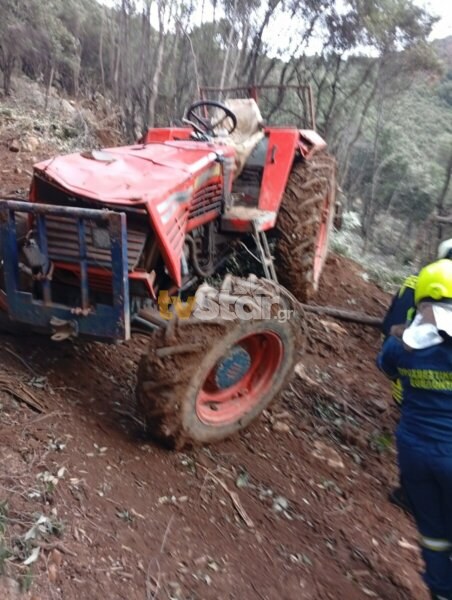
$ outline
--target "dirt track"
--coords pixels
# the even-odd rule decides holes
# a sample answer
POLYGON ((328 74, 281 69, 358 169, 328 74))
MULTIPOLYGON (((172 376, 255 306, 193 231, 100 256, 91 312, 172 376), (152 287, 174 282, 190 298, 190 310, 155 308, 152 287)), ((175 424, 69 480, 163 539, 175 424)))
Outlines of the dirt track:
MULTIPOLYGON (((311 382, 297 378, 279 404, 244 435, 212 447, 183 453, 169 453, 142 439, 134 413, 134 370, 145 341, 140 339, 121 347, 55 345, 40 339, 1 338, 0 353, 4 376, 23 383, 46 408, 39 415, 7 393, 1 393, 0 503, 7 501, 4 522, 4 543, 19 559, 2 563, 10 577, 20 580, 34 600, 60 599, 245 599, 292 600, 380 598, 384 600, 424 600, 414 531, 407 517, 386 502, 386 493, 396 478, 393 449, 388 447, 386 434, 394 429, 396 414, 388 399, 388 386, 372 365, 380 337, 375 331, 324 322, 331 335, 308 341, 311 352, 302 360, 311 382), (42 513, 55 525, 51 532, 42 533, 26 545, 19 541, 42 513), (21 564, 35 544, 44 545, 37 560, 29 569, 21 564), (35 373, 31 373, 11 352, 23 358, 35 373)), ((330 260, 319 300, 347 308, 357 308, 348 301, 354 295, 362 309, 379 315, 387 298, 361 277, 358 267, 336 256, 330 260)))
MULTIPOLYGON (((418 573, 420 566, 414 530, 406 516, 386 501, 386 494, 396 480, 395 455, 387 436, 394 430, 397 414, 389 399, 388 384, 373 366, 380 335, 375 331, 325 320, 307 344, 307 353, 300 359, 304 366, 303 379, 297 377, 280 402, 245 434, 218 445, 185 453, 168 452, 145 440, 135 414, 134 371, 146 341, 139 339, 121 347, 57 345, 42 339, 0 337, 0 389, 0 408, 0 574, 0 600, 17 597, 4 590, 19 581, 27 600, 156 600, 315 600, 362 600, 369 597, 384 600, 427 600, 418 573), (11 391, 22 396, 20 384, 44 407, 41 414, 14 398, 11 391), (22 564, 39 545, 40 554, 31 566, 22 564), (42 514, 48 518, 24 538, 42 514)), ((363 278, 357 265, 335 256, 329 260, 318 302, 381 315, 388 298, 363 278)), ((5 173, 12 173, 18 156, 0 147, 1 173, 0 190, 3 194, 26 188, 30 156, 22 155, 21 172, 5 179, 5 173)))

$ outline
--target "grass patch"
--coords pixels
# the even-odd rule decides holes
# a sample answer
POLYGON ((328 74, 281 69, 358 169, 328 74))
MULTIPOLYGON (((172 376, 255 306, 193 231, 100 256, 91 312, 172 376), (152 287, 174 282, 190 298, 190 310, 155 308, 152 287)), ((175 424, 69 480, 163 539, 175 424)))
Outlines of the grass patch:
POLYGON ((371 437, 370 444, 371 448, 380 454, 383 454, 391 452, 393 448, 393 438, 391 433, 387 432, 377 432, 371 437))
POLYGON ((1 501, 0 504, 0 576, 5 574, 6 563, 7 559, 11 557, 11 551, 7 548, 5 540, 5 535, 7 527, 8 517, 8 503, 5 501, 1 501))

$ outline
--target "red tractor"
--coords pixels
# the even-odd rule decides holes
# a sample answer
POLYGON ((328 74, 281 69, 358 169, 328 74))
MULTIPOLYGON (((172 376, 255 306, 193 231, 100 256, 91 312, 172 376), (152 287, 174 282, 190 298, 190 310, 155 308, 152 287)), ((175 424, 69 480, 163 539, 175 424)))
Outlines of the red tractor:
POLYGON ((280 392, 293 372, 300 326, 294 296, 303 301, 316 291, 326 256, 335 203, 335 165, 325 150, 326 144, 315 131, 264 125, 254 98, 219 101, 201 100, 188 107, 183 126, 150 129, 136 145, 59 156, 35 165, 28 201, 0 200, 0 222, 3 261, 0 306, 11 325, 22 325, 60 340, 77 337, 108 342, 127 340, 135 332, 150 336, 149 352, 142 357, 138 373, 137 401, 150 435, 169 445, 179 447, 187 443, 205 443, 222 439, 247 426, 280 392), (265 277, 242 279, 227 274, 232 256, 246 256, 247 265, 240 268, 265 277))

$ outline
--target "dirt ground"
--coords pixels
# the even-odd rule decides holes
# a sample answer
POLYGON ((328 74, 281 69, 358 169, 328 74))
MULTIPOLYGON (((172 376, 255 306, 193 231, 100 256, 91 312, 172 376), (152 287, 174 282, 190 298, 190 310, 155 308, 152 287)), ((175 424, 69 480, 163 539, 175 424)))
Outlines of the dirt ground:
MULTIPOLYGON (((387 494, 397 479, 392 438, 398 414, 390 399, 389 386, 373 364, 381 340, 376 330, 322 318, 309 339, 293 380, 280 401, 246 432, 219 445, 182 452, 167 452, 145 438, 135 410, 134 387, 135 369, 147 342, 140 338, 121 346, 55 344, 41 338, 0 335, 0 599, 53 600, 166 600, 364 600, 427 600, 419 574, 421 566, 411 519, 387 502, 387 494)), ((365 279, 358 265, 335 255, 329 258, 317 302, 381 316, 389 298, 365 279)), ((26 171, 35 157, 21 155, 21 166, 16 171, 18 156, 8 150, 6 142, 0 148, 0 193, 9 194, 26 189, 26 171)))

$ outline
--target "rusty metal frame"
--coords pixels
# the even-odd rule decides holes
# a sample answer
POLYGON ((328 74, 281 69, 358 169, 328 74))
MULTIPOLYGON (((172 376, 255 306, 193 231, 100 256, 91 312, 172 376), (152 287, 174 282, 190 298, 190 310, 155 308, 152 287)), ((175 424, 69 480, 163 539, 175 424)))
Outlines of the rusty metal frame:
POLYGON ((75 335, 108 341, 124 340, 130 338, 130 320, 127 248, 127 229, 126 214, 113 211, 57 206, 26 202, 0 199, 0 232, 3 257, 3 267, 8 309, 11 320, 26 324, 52 333, 51 321, 56 319, 70 323, 75 335), (54 302, 52 298, 52 278, 45 276, 35 282, 36 293, 20 290, 19 246, 17 238, 15 218, 16 213, 25 213, 34 217, 39 248, 47 263, 52 264, 48 253, 46 229, 46 216, 51 215, 65 216, 74 219, 78 229, 79 245, 79 255, 77 261, 80 271, 80 306, 71 306, 54 302), (88 272, 89 268, 86 247, 86 221, 103 222, 108 230, 110 239, 112 286, 112 303, 91 305, 89 293, 88 272))

